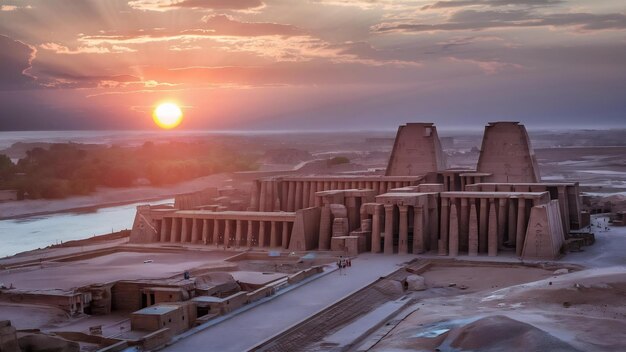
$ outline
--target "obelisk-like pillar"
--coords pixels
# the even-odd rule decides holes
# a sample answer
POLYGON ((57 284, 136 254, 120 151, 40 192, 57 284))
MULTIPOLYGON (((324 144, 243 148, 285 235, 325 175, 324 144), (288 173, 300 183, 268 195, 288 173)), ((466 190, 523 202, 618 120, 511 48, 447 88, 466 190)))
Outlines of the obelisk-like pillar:
POLYGON ((235 240, 235 245, 238 249, 241 245, 242 239, 242 230, 243 223, 242 225, 242 220, 236 220, 235 240))
POLYGON ((385 224, 384 247, 384 254, 393 254, 394 250, 393 237, 394 205, 390 204, 384 204, 385 212, 385 224))
POLYGON ((460 218, 459 235, 459 250, 463 251, 467 251, 468 236, 469 226, 469 222, 468 218, 469 216, 468 199, 464 197, 461 200, 461 204, 459 218, 460 218))
POLYGON ((398 254, 408 254, 408 205, 399 205, 399 235, 398 254))
POLYGON ((487 198, 480 198, 480 211, 479 215, 480 219, 479 226, 479 252, 482 253, 487 252, 487 246, 488 224, 488 217, 487 198))
POLYGON ((381 225, 382 209, 383 207, 377 204, 374 208, 374 211, 372 219, 372 238, 371 249, 373 253, 381 253, 381 225))
POLYGON ((498 249, 503 249, 504 237, 506 230, 506 223, 505 218, 506 220, 507 203, 506 205, 507 199, 501 197, 498 201, 499 208, 498 209, 498 235, 497 233, 498 241, 498 249))
POLYGON ((454 257, 458 256, 459 248, 459 219, 457 211, 456 202, 452 202, 450 207, 449 240, 449 256, 454 257))
POLYGON ((478 221, 476 205, 474 200, 471 201, 469 220, 468 246, 468 256, 478 256, 478 221))
POLYGON ((302 197, 303 195, 302 182, 298 181, 296 182, 295 191, 295 210, 303 209, 302 208, 302 197))
POLYGON ((288 181, 289 184, 288 189, 287 209, 287 211, 292 212, 294 211, 295 201, 295 182, 293 181, 288 181))
POLYGON ((285 221, 282 224, 282 241, 281 243, 283 248, 287 249, 289 245, 289 222, 285 221))
POLYGON ((413 238, 413 254, 420 254, 425 252, 424 230, 424 226, 423 205, 418 205, 414 207, 414 215, 413 238))
POLYGON ((206 245, 209 239, 208 237, 209 231, 209 223, 208 219, 204 219, 203 221, 202 234, 202 243, 206 245))
POLYGON ((488 237, 488 256, 497 256, 498 248, 498 224, 496 212, 496 206, 494 200, 490 198, 489 207, 489 214, 488 237))
POLYGON ((215 245, 219 245, 220 230, 219 219, 214 219, 213 234, 213 244, 215 245))
POLYGON ((196 243, 198 242, 199 232, 199 220, 201 219, 193 218, 192 219, 192 224, 191 237, 191 241, 192 243, 196 243))
POLYGON ((526 200, 523 198, 518 198, 518 213, 517 222, 516 239, 515 243, 516 247, 516 255, 520 257, 522 253, 524 240, 526 231, 526 200))
POLYGON ((179 226, 180 218, 173 217, 172 219, 172 223, 170 237, 170 242, 173 243, 178 242, 180 234, 179 231, 179 226))
POLYGON ((278 241, 277 234, 276 221, 271 221, 270 234, 270 246, 271 248, 275 248, 279 246, 278 245, 277 239, 278 241))
POLYGON ((258 246, 260 247, 264 247, 265 245, 265 221, 259 221, 259 237, 258 246))
POLYGON ((164 242, 167 240, 168 228, 167 224, 170 223, 170 228, 171 226, 171 220, 168 218, 163 218, 160 234, 160 242, 164 242))
POLYGON ((449 198, 441 198, 441 217, 440 232, 440 236, 438 244, 438 255, 444 256, 447 255, 448 249, 448 238, 449 216, 449 198))
POLYGON ((252 247, 253 245, 253 221, 251 220, 248 221, 247 232, 247 236, 246 243, 247 247, 252 247))

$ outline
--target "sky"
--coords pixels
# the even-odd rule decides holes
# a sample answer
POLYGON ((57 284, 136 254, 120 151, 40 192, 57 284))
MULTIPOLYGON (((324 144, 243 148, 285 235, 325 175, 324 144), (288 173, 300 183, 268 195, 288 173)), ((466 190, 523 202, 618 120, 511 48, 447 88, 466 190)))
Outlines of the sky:
POLYGON ((150 112, 161 102, 172 101, 180 105, 186 116, 179 128, 194 130, 361 130, 392 129, 404 122, 434 122, 439 126, 455 128, 480 127, 491 121, 520 121, 531 127, 605 128, 626 125, 626 1, 618 0, 131 0, 0 0, 0 130, 44 130, 101 129, 142 130, 155 128, 150 112))

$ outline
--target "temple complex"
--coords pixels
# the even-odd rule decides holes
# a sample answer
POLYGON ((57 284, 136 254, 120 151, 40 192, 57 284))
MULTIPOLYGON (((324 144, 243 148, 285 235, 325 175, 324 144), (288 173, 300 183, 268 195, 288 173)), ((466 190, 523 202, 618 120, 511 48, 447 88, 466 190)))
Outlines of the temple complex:
POLYGON ((333 175, 292 175, 264 177, 253 181, 245 211, 241 201, 228 205, 215 191, 208 191, 198 196, 188 195, 177 197, 174 207, 139 206, 131 235, 131 243, 199 243, 223 247, 281 249, 292 251, 319 250, 338 251, 353 255, 363 252, 391 254, 433 254, 441 256, 495 256, 508 253, 513 256, 532 259, 557 259, 563 252, 563 247, 570 231, 585 227, 581 213, 578 183, 541 183, 537 163, 525 127, 517 122, 493 122, 486 126, 476 169, 448 169, 436 128, 433 123, 409 123, 399 127, 385 174, 333 175))

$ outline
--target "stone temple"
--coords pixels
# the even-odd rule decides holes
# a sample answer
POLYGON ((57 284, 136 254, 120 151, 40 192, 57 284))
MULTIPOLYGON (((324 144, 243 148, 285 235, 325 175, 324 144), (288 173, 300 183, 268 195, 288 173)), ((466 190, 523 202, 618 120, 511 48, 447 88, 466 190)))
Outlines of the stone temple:
POLYGON ((292 175, 265 177, 253 181, 247 211, 235 210, 227 205, 215 204, 224 199, 218 194, 207 195, 203 193, 179 196, 174 207, 139 206, 131 234, 131 243, 196 243, 234 248, 260 248, 291 251, 330 250, 353 255, 363 252, 394 254, 430 254, 453 257, 460 255, 477 256, 511 255, 526 259, 556 259, 561 255, 570 231, 584 227, 588 218, 581 213, 578 183, 541 183, 537 163, 525 127, 517 122, 493 122, 486 125, 477 169, 448 169, 436 128, 433 123, 409 123, 399 127, 385 174, 351 175, 292 175))

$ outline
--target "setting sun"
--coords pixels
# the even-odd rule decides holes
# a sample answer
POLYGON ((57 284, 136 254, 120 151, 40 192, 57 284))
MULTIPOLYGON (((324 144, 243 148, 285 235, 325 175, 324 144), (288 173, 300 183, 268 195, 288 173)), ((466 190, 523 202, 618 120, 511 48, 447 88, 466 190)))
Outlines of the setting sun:
POLYGON ((160 127, 164 129, 171 129, 177 127, 181 123, 183 116, 181 109, 174 103, 162 103, 156 107, 153 113, 153 118, 156 124, 160 127))

